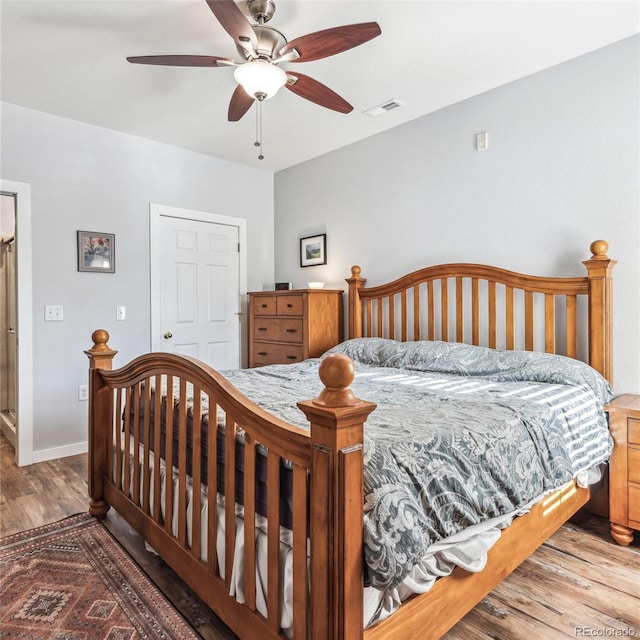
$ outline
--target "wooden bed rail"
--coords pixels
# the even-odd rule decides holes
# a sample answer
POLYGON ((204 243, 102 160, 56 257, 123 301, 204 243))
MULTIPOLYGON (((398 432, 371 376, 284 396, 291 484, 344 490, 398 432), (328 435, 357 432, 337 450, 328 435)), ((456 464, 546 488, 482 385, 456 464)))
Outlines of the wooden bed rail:
POLYGON ((89 358, 89 511, 103 519, 112 505, 189 585, 239 636, 283 640, 280 623, 283 576, 280 554, 281 519, 280 486, 283 461, 292 468, 293 640, 338 640, 362 638, 363 538, 363 424, 376 405, 356 399, 349 388, 355 372, 352 360, 342 354, 330 354, 320 363, 319 376, 326 387, 316 399, 297 403, 311 424, 308 431, 281 421, 257 407, 214 370, 194 359, 170 354, 144 354, 119 370, 111 371, 115 351, 108 346, 108 331, 98 330, 92 334, 93 347, 85 352, 89 358), (219 429, 217 421, 203 423, 205 410, 200 398, 208 398, 210 416, 225 412, 223 504, 237 504, 237 478, 243 489, 243 520, 248 523, 258 517, 256 494, 256 457, 266 454, 267 616, 261 615, 256 606, 256 529, 244 526, 244 603, 240 605, 230 593, 232 564, 236 542, 236 514, 233 509, 224 509, 224 534, 218 531, 217 506, 205 513, 199 490, 192 490, 191 516, 186 513, 191 478, 201 477, 208 496, 221 493, 216 464, 219 429), (243 431, 243 469, 238 477, 236 429, 243 431), (163 460, 173 460, 174 471, 161 478, 160 463, 154 464, 154 450, 163 460), (199 535, 187 536, 187 531, 198 531, 206 523, 206 559, 199 535), (224 551, 219 558, 215 551, 218 532, 224 536, 224 551), (191 433, 193 450, 187 449, 187 433, 191 433), (194 398, 188 414, 186 396, 194 398), (208 454, 201 464, 200 448, 208 454), (197 424, 203 424, 202 440, 197 424), (203 443, 206 428, 208 444, 203 443))
POLYGON ((612 270, 616 262, 607 256, 608 243, 598 239, 591 244, 591 258, 583 262, 588 272, 584 277, 562 278, 532 276, 486 265, 457 263, 424 268, 387 284, 367 288, 359 266, 352 266, 352 276, 346 280, 349 286, 349 337, 383 337, 401 340, 437 340, 463 342, 495 348, 538 350, 583 359, 612 383, 612 270), (587 353, 581 354, 581 342, 589 345, 587 353))

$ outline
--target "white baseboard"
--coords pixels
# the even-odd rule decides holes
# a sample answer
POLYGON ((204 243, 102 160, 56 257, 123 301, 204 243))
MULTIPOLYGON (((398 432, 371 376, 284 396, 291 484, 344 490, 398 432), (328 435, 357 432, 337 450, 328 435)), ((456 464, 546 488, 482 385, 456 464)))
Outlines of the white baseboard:
POLYGON ((88 441, 77 443, 48 449, 33 451, 33 463, 43 462, 75 455, 86 453, 88 452, 88 441))

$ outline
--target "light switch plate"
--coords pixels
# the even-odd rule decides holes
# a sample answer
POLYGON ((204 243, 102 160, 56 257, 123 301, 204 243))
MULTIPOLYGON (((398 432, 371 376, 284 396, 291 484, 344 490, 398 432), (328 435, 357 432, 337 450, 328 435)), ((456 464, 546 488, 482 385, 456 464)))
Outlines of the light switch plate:
POLYGON ((483 151, 488 149, 488 136, 487 132, 483 132, 476 134, 476 149, 479 151, 483 151))
POLYGON ((63 321, 63 305, 45 305, 45 321, 63 321))

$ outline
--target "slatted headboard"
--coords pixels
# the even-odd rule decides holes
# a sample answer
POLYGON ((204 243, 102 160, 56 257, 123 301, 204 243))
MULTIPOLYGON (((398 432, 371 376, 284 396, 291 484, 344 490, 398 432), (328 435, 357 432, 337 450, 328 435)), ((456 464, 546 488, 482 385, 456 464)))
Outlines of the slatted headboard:
POLYGON ((413 272, 389 283, 367 288, 359 266, 352 266, 349 283, 349 337, 384 337, 401 340, 438 340, 462 342, 495 348, 535 350, 561 354, 586 361, 612 383, 612 286, 612 270, 616 262, 607 256, 608 243, 599 239, 591 244, 591 258, 583 262, 587 271, 587 276, 566 278, 526 275, 487 265, 460 263, 431 266, 413 272), (581 340, 587 341, 587 346, 582 354, 581 340))

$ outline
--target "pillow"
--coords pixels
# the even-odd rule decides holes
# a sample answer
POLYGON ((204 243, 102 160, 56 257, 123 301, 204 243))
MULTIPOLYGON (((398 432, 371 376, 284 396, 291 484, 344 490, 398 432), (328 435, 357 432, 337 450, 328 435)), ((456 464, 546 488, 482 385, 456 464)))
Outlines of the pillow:
POLYGON ((387 365, 411 370, 484 377, 491 380, 505 382, 526 381, 577 386, 589 386, 604 405, 613 398, 613 391, 605 378, 584 362, 563 356, 539 352, 512 350, 500 350, 472 345, 434 341, 417 341, 404 343, 404 348, 396 350, 396 356, 390 359, 387 365))
POLYGON ((386 364, 387 362, 404 343, 389 339, 381 338, 354 338, 341 343, 327 351, 325 355, 332 353, 342 353, 348 356, 353 360, 361 363, 373 366, 395 366, 386 364))
POLYGON ((423 341, 401 342, 384 338, 358 338, 344 341, 326 353, 341 352, 356 361, 367 365, 446 374, 481 377, 500 382, 536 382, 577 386, 589 386, 603 405, 609 402, 613 396, 613 391, 605 378, 584 362, 563 356, 538 352, 514 350, 501 350, 460 343, 437 341, 423 341))

